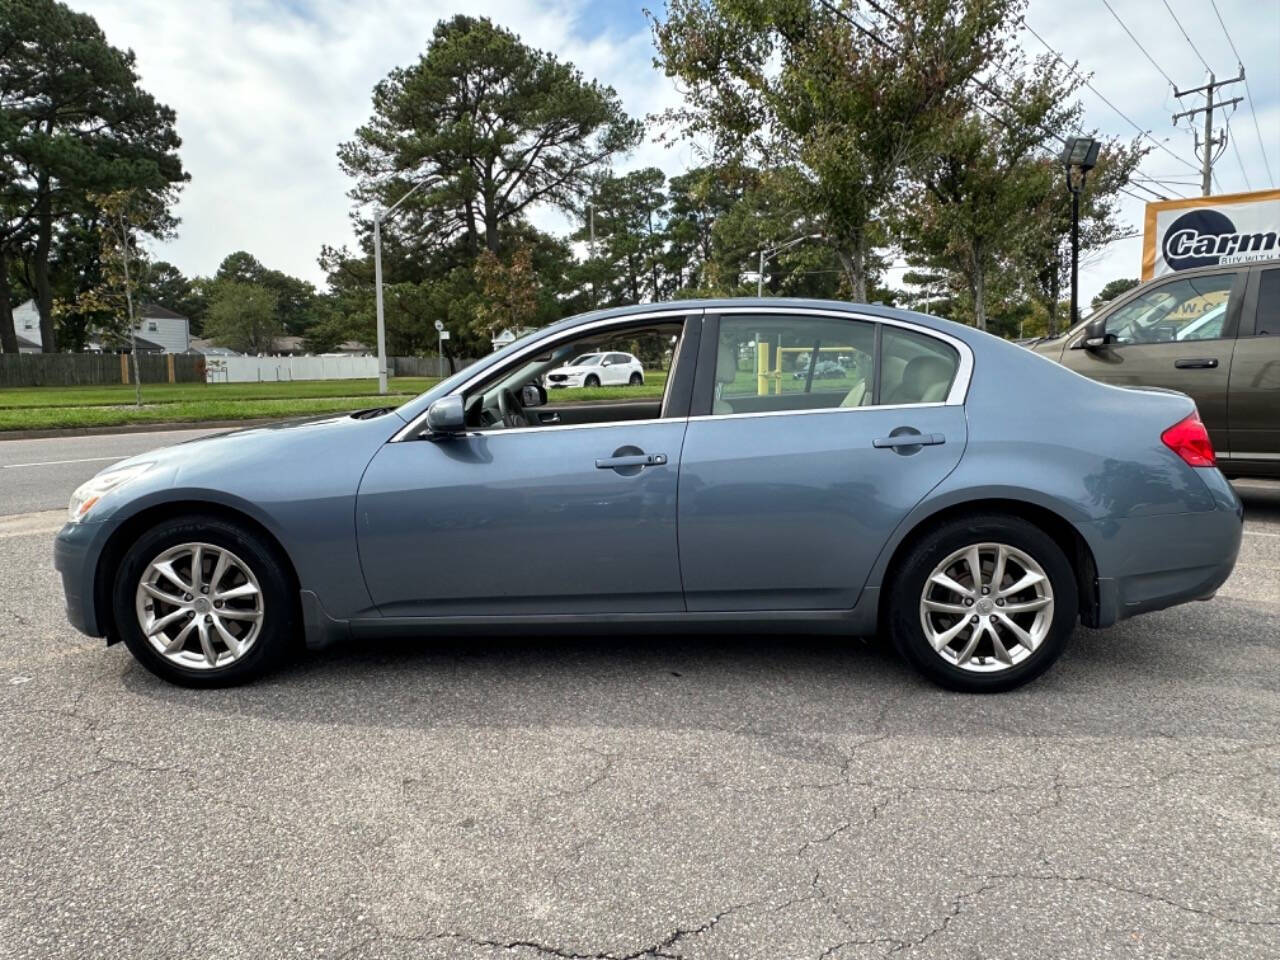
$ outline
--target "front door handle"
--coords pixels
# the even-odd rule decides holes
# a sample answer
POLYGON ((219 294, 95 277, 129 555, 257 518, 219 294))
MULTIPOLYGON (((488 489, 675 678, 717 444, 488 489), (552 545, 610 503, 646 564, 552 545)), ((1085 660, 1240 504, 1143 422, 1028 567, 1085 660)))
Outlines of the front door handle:
POLYGON ((1175 368, 1184 369, 1197 369, 1214 368, 1218 367, 1218 359, 1214 358, 1190 358, 1186 359, 1177 359, 1174 363, 1175 368))
POLYGON ((873 447, 878 448, 892 448, 912 446, 919 446, 943 444, 945 440, 944 435, 936 433, 929 434, 911 433, 906 433, 873 440, 873 447))
POLYGON ((614 469, 632 467, 660 466, 667 464, 667 455, 659 453, 652 454, 640 454, 616 456, 605 458, 599 458, 595 460, 596 469, 614 469))
POLYGON ((545 412, 539 412, 538 415, 539 421, 544 424, 549 424, 560 423, 561 419, 558 412, 553 412, 549 413, 545 412))

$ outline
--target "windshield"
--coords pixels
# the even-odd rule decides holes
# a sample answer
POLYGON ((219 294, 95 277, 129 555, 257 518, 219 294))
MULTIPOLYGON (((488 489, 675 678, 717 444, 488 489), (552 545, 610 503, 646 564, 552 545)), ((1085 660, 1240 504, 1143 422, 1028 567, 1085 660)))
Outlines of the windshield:
POLYGON ((596 364, 599 360, 600 354, 589 354, 578 357, 569 364, 571 366, 596 364))

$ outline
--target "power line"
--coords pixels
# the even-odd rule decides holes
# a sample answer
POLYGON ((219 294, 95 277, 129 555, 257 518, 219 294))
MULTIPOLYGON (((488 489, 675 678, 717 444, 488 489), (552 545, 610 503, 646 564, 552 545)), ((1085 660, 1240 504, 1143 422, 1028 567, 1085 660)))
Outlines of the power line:
POLYGON ((1224 21, 1216 4, 1216 0, 1211 0, 1214 11, 1231 48, 1237 59, 1241 77, 1244 82, 1246 100, 1249 106, 1267 174, 1272 186, 1276 185, 1275 177, 1271 170, 1269 158, 1266 153, 1265 144, 1261 131, 1241 57, 1231 37, 1224 21))
POLYGON ((1244 167, 1239 149, 1231 130, 1229 117, 1225 123, 1226 138, 1231 145, 1235 154, 1239 168, 1245 183, 1247 189, 1251 191, 1252 187, 1244 167))
POLYGON ((1082 83, 1143 136, 1160 149, 1164 151, 1186 166, 1194 170, 1195 166, 1184 158, 1173 152, 1168 146, 1154 138, 1149 131, 1145 130, 1120 110, 1094 86, 1086 77, 1082 75, 1071 65, 1031 27, 1024 17, 1021 21, 1023 25, 1059 62, 1076 76, 1082 83))
POLYGON ((1167 0, 1162 0, 1163 4, 1188 43, 1196 54, 1208 72, 1212 72, 1212 69, 1193 42, 1189 35, 1176 16, 1169 4, 1167 0))
POLYGON ((1127 26, 1112 7, 1108 0, 1102 0, 1103 4, 1107 7, 1111 14, 1156 70, 1164 77, 1171 87, 1176 87, 1176 85, 1170 76, 1163 70, 1137 38, 1127 26))

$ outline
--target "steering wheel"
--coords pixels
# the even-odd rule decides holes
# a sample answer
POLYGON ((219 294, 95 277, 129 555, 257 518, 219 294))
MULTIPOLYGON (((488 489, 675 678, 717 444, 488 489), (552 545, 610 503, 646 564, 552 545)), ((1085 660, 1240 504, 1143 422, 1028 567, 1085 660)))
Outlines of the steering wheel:
POLYGON ((499 411, 505 428, 509 429, 530 426, 529 420, 514 391, 504 388, 499 392, 498 399, 499 411))

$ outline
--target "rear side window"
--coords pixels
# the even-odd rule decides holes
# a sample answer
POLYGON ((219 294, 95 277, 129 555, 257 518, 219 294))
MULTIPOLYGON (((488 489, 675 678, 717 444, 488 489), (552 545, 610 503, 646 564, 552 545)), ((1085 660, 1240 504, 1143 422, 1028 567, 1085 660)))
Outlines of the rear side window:
POLYGON ((958 352, 949 345, 934 338, 901 328, 885 325, 882 338, 879 401, 882 405, 891 405, 945 402, 957 373, 959 362, 958 352))
POLYGON ((804 315, 755 315, 721 317, 712 413, 720 415, 811 410, 893 404, 945 402, 960 363, 955 349, 938 339, 887 324, 882 324, 879 391, 876 382, 876 324, 868 321, 804 315))
POLYGON ((1280 269, 1268 269, 1261 272, 1258 294, 1255 333, 1259 335, 1280 335, 1280 269))

